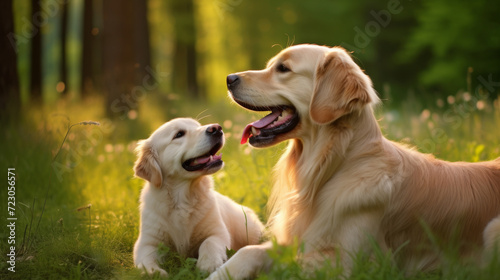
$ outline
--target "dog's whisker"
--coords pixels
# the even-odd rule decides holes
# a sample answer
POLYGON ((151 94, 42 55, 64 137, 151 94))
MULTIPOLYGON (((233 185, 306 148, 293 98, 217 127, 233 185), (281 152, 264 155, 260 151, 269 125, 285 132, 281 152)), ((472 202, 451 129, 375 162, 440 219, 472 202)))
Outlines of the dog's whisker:
POLYGON ((201 115, 208 111, 208 109, 206 109, 204 110, 198 114, 195 118, 197 121, 200 121, 208 117, 212 117, 211 116, 210 114, 203 116, 199 116, 201 115))

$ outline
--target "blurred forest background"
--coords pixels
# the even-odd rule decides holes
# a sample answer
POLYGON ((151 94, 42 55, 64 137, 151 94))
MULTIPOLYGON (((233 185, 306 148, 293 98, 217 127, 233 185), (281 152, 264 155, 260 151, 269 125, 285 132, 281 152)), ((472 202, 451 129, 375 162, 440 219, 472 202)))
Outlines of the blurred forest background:
POLYGON ((424 99, 430 96, 438 98, 481 86, 496 94, 500 81, 500 3, 483 0, 472 1, 458 0, 371 0, 349 1, 251 0, 53 0, 4 0, 0 5, 2 30, 0 102, 3 117, 19 112, 21 107, 30 104, 50 103, 62 98, 80 100, 94 95, 105 96, 103 105, 108 117, 119 117, 133 109, 150 93, 179 98, 187 97, 202 100, 215 100, 226 95, 225 76, 230 73, 250 69, 262 69, 269 58, 290 44, 311 43, 345 47, 373 79, 375 87, 384 98, 397 102, 411 95, 424 99))

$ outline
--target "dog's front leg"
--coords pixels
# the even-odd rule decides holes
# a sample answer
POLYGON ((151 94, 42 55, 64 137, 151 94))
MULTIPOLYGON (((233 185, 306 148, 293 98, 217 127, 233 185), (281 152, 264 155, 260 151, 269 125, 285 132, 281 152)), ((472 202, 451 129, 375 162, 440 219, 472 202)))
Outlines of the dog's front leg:
POLYGON ((241 249, 228 261, 209 276, 208 280, 245 279, 255 277, 259 272, 269 270, 272 263, 272 261, 267 252, 267 251, 273 247, 271 242, 267 242, 259 245, 250 245, 241 249))
POLYGON ((163 269, 159 267, 158 262, 158 255, 157 250, 158 250, 157 246, 152 243, 144 244, 144 242, 140 237, 135 246, 134 251, 134 263, 136 267, 147 272, 147 273, 151 275, 158 272, 163 276, 168 276, 168 273, 163 269))
POLYGON ((230 249, 231 242, 230 238, 229 233, 225 232, 226 233, 220 233, 217 235, 213 235, 204 240, 200 246, 199 251, 199 257, 197 263, 198 268, 203 271, 212 272, 222 265, 227 259, 226 248, 230 249))

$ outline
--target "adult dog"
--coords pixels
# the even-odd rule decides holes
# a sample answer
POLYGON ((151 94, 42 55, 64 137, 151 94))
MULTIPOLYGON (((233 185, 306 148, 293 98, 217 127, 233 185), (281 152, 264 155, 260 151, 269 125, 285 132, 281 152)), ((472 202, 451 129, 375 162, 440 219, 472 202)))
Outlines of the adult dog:
POLYGON ((179 118, 166 123, 154 132, 148 139, 140 141, 137 149, 138 157, 134 167, 135 175, 147 181, 142 191, 140 201, 141 223, 139 236, 134 248, 134 262, 137 267, 152 273, 158 272, 163 275, 167 275, 166 271, 159 266, 158 244, 163 243, 176 251, 182 256, 198 258, 197 267, 202 270, 212 272, 227 259, 226 249, 237 250, 245 245, 258 243, 264 227, 253 211, 238 204, 213 190, 213 182, 209 174, 215 173, 223 167, 221 156, 216 154, 222 147, 224 143, 222 128, 216 124, 202 126, 193 119, 179 118))
MULTIPOLYGON (((369 253, 372 239, 383 249, 397 251, 396 262, 406 271, 432 269, 438 264, 440 250, 449 247, 458 248, 461 258, 482 252, 484 247, 492 247, 500 233, 500 159, 482 163, 446 162, 389 140, 382 135, 372 108, 379 100, 368 77, 343 48, 312 45, 297 45, 283 50, 269 62, 264 70, 243 72, 229 75, 226 80, 230 95, 239 106, 254 111, 272 111, 267 117, 246 126, 241 143, 248 141, 254 147, 267 147, 289 139, 289 146, 275 167, 275 180, 270 201, 269 227, 279 244, 290 244, 295 237, 305 244, 301 261, 313 265, 322 260, 339 256, 347 272, 352 265, 352 255, 362 251, 369 253)), ((211 279, 224 278, 229 274, 236 279, 249 277, 270 266, 271 262, 266 253, 270 243, 244 248, 212 275, 211 279)))

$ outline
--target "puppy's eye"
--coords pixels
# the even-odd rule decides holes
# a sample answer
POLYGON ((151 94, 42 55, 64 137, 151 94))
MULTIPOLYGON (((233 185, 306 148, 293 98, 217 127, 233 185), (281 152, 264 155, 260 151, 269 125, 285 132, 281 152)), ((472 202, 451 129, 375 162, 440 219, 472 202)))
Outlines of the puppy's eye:
POLYGON ((283 73, 291 71, 291 69, 287 67, 287 66, 282 63, 280 64, 278 64, 276 68, 277 71, 283 73))
POLYGON ((181 131, 178 131, 176 135, 175 135, 173 139, 175 139, 183 137, 185 135, 185 131, 183 130, 179 130, 181 131))

